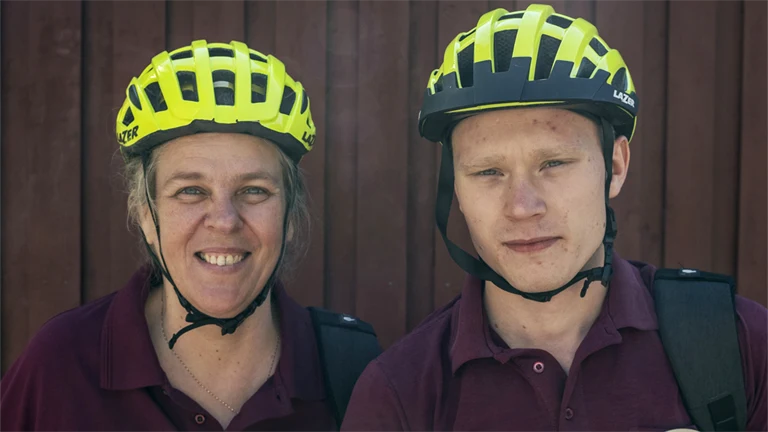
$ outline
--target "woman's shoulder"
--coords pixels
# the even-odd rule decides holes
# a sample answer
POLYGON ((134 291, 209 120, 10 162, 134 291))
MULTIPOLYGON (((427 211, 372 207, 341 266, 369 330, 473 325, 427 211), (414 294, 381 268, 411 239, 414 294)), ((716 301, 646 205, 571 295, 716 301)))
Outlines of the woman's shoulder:
POLYGON ((113 293, 84 305, 62 312, 48 320, 32 338, 20 356, 9 370, 7 376, 16 373, 23 373, 45 374, 59 371, 69 363, 91 358, 98 352, 104 320, 116 294, 113 293))
POLYGON ((112 293, 93 301, 60 313, 46 322, 30 342, 29 348, 35 348, 51 354, 50 350, 57 348, 65 348, 69 351, 80 345, 91 345, 98 341, 108 311, 117 293, 112 293))

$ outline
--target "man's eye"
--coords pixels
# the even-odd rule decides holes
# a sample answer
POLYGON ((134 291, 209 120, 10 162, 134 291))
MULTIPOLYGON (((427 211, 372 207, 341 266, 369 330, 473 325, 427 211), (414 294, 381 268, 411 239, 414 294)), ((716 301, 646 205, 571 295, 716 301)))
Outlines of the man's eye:
POLYGON ((544 164, 544 168, 552 168, 560 166, 565 164, 565 162, 557 160, 552 160, 554 161, 548 161, 544 164))
POLYGON ((492 176, 499 175, 500 173, 498 170, 494 169, 486 169, 475 174, 475 175, 480 176, 492 176))

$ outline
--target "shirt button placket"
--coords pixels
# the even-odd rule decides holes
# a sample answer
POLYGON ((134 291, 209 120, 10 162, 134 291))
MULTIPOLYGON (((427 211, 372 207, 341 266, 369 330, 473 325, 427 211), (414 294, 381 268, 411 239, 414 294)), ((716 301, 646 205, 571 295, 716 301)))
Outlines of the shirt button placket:
POLYGON ((564 414, 565 419, 568 420, 572 420, 574 416, 574 411, 570 408, 566 408, 564 414))

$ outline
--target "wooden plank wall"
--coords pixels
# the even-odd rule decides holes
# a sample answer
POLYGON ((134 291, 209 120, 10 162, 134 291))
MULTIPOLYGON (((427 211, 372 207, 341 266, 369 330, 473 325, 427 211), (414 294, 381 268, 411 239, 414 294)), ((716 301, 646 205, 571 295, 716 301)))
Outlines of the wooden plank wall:
MULTIPOLYGON (((315 149, 302 163, 309 185, 313 217, 312 242, 300 272, 289 282, 289 291, 303 304, 321 305, 357 315, 373 323, 386 347, 459 292, 464 275, 452 262, 434 228, 433 207, 439 155, 437 146, 419 138, 415 121, 427 77, 442 57, 443 48, 457 33, 472 28, 480 14, 492 8, 523 9, 531 2, 517 0, 388 2, 326 1, 288 2, 284 1, 4 2, 0 5, 1 62, 0 111, 0 181, 2 293, 2 370, 6 370, 40 326, 53 315, 119 289, 141 261, 138 239, 127 229, 125 195, 120 174, 122 163, 111 132, 127 84, 161 49, 174 49, 198 38, 223 41, 244 40, 254 49, 275 54, 308 89, 319 132, 315 149)), ((615 200, 620 230, 617 248, 623 256, 669 266, 699 267, 737 276, 740 293, 766 305, 766 140, 766 2, 757 1, 598 1, 550 0, 557 11, 593 21, 609 44, 621 51, 636 81, 641 101, 639 128, 633 143, 630 176, 621 196, 615 200)), ((449 233, 461 245, 472 247, 461 216, 454 205, 449 233)))

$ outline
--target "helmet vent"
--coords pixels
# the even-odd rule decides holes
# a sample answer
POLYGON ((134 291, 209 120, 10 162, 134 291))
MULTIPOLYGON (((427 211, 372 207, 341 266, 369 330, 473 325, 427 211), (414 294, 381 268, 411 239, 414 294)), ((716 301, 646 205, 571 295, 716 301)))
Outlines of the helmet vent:
POLYGON ((228 57, 232 58, 234 57, 234 53, 231 49, 221 48, 210 48, 208 49, 209 55, 209 57, 228 57))
POLYGON ((305 113, 307 109, 308 105, 308 96, 305 89, 305 91, 303 91, 302 105, 301 108, 301 114, 305 113))
POLYGON ((254 61, 267 62, 267 59, 253 52, 251 52, 249 56, 250 56, 250 59, 254 61))
POLYGON ((562 16, 556 15, 550 15, 546 21, 548 23, 555 25, 564 29, 566 29, 574 22, 570 19, 562 16))
POLYGON ((474 43, 472 43, 465 48, 465 49, 458 53, 458 59, 459 75, 462 88, 471 87, 473 84, 473 73, 474 51, 474 43))
POLYGON ((252 85, 251 90, 251 103, 262 103, 266 101, 266 95, 267 83, 268 79, 267 75, 256 73, 252 73, 251 76, 252 85))
POLYGON ((590 78, 596 67, 597 66, 585 57, 583 57, 576 75, 576 77, 581 78, 590 78))
POLYGON ((286 115, 290 114, 292 110, 296 100, 296 95, 294 91, 291 87, 284 87, 283 99, 279 108, 279 112, 286 115))
POLYGON ((142 107, 135 85, 130 85, 128 94, 130 102, 141 111, 142 107))
POLYGON ((193 54, 191 50, 186 50, 171 55, 170 58, 173 60, 179 60, 183 59, 192 58, 193 54))
POLYGON ((626 92, 627 88, 626 68, 620 68, 614 75, 612 81, 612 85, 622 91, 626 92))
POLYGON ((149 83, 145 88, 145 92, 151 104, 153 109, 156 113, 164 111, 168 109, 167 104, 164 98, 161 88, 157 82, 149 83))
POLYGON ((443 90, 443 75, 440 75, 440 76, 436 81, 434 85, 435 93, 440 92, 443 90))
POLYGON ((122 121, 123 125, 127 127, 128 126, 134 121, 134 115, 133 115, 131 107, 129 107, 126 112, 122 121))
POLYGON ((218 70, 212 72, 213 83, 215 99, 217 105, 230 106, 234 106, 235 88, 235 75, 233 72, 226 70, 218 70))
POLYGON ((459 42, 463 41, 465 39, 475 33, 476 29, 477 28, 473 28, 470 32, 464 34, 459 38, 459 42))
POLYGON ((517 33, 517 30, 507 30, 494 33, 494 52, 495 72, 504 72, 509 69, 517 33))
POLYGON ((499 18, 498 21, 507 20, 509 19, 522 18, 524 14, 524 12, 515 12, 517 13, 513 13, 505 15, 499 18))
POLYGON ((546 35, 542 35, 540 42, 534 78, 534 80, 547 79, 550 75, 553 63, 562 40, 546 35))
POLYGON ((593 38, 590 42, 589 44, 592 48, 599 56, 603 56, 608 52, 605 46, 596 39, 598 38, 593 38))
POLYGON ((196 74, 192 72, 181 71, 176 73, 183 100, 199 102, 198 95, 196 79, 196 74))

